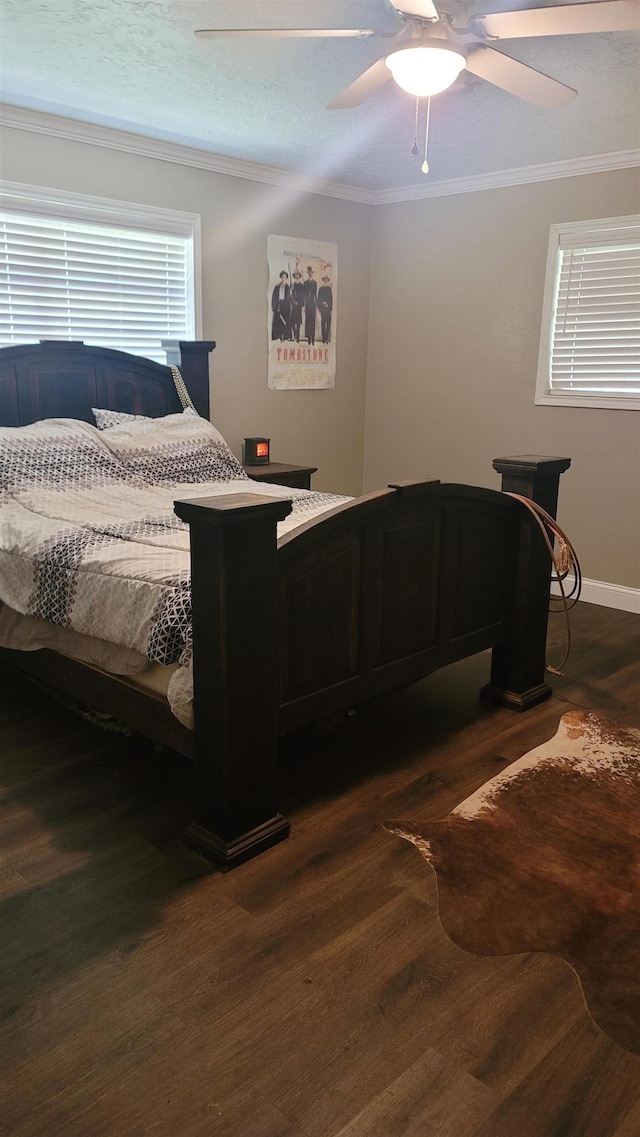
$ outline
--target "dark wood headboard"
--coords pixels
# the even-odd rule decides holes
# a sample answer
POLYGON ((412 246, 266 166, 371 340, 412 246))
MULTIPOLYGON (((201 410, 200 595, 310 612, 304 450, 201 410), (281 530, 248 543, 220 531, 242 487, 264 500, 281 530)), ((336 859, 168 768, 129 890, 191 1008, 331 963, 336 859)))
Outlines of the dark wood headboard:
MULTIPOLYGON (((93 423, 92 406, 155 417, 182 410, 169 367, 144 358, 108 348, 87 346, 77 341, 43 341, 36 344, 12 346, 0 349, 0 426, 22 426, 41 419, 57 417, 76 418, 93 423)), ((209 380, 208 355, 216 346, 214 341, 183 341, 167 352, 169 363, 179 366, 194 406, 203 417, 209 418, 209 380)))

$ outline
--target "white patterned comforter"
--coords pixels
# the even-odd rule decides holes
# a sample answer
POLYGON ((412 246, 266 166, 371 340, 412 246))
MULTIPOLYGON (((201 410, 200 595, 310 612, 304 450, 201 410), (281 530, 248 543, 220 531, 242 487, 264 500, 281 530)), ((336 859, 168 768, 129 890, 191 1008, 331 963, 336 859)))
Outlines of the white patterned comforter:
POLYGON ((246 492, 292 499, 293 511, 277 528, 280 535, 350 499, 250 481, 212 424, 194 416, 172 415, 165 418, 128 421, 101 431, 84 422, 69 419, 47 420, 23 428, 0 428, 0 600, 16 611, 41 618, 80 633, 127 647, 163 664, 179 663, 170 683, 168 697, 172 711, 186 726, 192 726, 191 621, 189 530, 173 513, 174 500, 246 492))

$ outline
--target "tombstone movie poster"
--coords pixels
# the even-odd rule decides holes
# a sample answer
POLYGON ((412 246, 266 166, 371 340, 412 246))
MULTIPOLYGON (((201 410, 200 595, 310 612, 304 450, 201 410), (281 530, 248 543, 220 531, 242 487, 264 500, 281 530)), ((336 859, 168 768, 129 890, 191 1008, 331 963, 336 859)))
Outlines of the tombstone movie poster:
POLYGON ((268 384, 270 389, 322 389, 335 387, 335 358, 337 291, 337 244, 273 235, 268 236, 268 321, 269 355, 268 384))

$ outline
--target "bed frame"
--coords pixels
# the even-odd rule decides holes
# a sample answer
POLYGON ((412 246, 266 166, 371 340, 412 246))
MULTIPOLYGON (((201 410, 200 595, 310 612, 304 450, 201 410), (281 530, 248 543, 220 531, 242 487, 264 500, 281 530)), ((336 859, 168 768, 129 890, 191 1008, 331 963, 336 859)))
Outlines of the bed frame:
MULTIPOLYGON (((231 868, 288 836, 289 823, 278 811, 277 743, 280 734, 423 677, 443 666, 491 647, 491 677, 480 696, 523 711, 551 696, 545 678, 545 652, 550 581, 550 559, 536 524, 519 502, 495 490, 427 481, 398 483, 337 508, 277 541, 276 526, 291 510, 290 502, 245 493, 175 504, 176 514, 190 524, 194 647, 194 731, 181 727, 162 698, 135 690, 125 681, 48 651, 0 653, 4 662, 127 722, 149 737, 195 759, 194 821, 184 834, 188 843, 222 868, 231 868)), ((168 367, 124 353, 66 341, 0 349, 0 424, 18 426, 46 417, 75 417, 92 422, 91 406, 158 416, 181 409, 168 367)), ((522 456, 497 459, 492 464, 502 476, 502 489, 527 495, 555 515, 560 474, 570 466, 569 458, 522 456)), ((203 341, 172 346, 169 361, 179 365, 198 412, 209 416, 208 356, 215 343, 203 341)))

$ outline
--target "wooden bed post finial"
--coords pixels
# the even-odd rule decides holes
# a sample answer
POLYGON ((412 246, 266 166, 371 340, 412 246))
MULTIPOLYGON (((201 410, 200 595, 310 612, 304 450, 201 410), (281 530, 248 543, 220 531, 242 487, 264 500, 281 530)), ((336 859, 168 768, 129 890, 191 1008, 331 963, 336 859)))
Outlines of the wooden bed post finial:
POLYGON ((512 457, 496 458, 492 463, 495 470, 502 475, 501 491, 517 493, 527 497, 541 505, 551 516, 556 517, 559 482, 560 475, 571 466, 571 459, 567 458, 526 455, 512 457))

